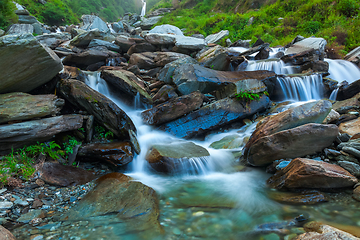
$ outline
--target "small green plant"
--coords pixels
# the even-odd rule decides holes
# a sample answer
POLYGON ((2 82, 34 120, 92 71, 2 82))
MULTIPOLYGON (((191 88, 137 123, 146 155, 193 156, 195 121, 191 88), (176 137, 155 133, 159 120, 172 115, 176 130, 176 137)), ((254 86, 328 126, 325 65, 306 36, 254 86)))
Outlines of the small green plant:
POLYGON ((74 147, 78 145, 81 145, 82 143, 78 141, 77 141, 75 137, 69 136, 69 138, 68 142, 63 143, 64 150, 66 154, 66 157, 68 157, 68 154, 72 154, 73 152, 74 147))
POLYGON ((249 102, 247 101, 259 100, 261 95, 264 94, 267 96, 269 96, 268 92, 266 91, 259 93, 255 93, 244 91, 240 91, 239 93, 235 94, 235 98, 238 98, 236 99, 245 101, 249 102))
POLYGON ((95 134, 98 139, 104 139, 102 138, 110 139, 114 137, 114 136, 113 132, 110 131, 106 131, 104 127, 98 125, 96 126, 95 127, 95 134))

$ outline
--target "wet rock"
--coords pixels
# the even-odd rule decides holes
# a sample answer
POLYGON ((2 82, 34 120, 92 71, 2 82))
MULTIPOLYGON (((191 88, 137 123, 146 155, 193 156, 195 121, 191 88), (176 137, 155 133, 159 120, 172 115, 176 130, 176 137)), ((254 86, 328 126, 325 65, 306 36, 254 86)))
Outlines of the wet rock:
POLYGON ((345 147, 351 148, 355 148, 353 149, 360 151, 360 139, 356 139, 352 140, 347 139, 347 141, 342 142, 338 145, 338 149, 341 150, 345 147))
MULTIPOLYGON (((98 39, 106 41, 111 42, 115 40, 115 37, 109 32, 103 32, 98 29, 95 29, 81 33, 75 37, 71 40, 70 45, 78 47, 81 47, 86 48, 90 43, 93 39, 98 39)), ((121 49, 123 48, 119 45, 121 49)))
POLYGON ((142 53, 136 53, 132 54, 129 60, 129 64, 132 65, 136 65, 141 69, 150 69, 155 68, 157 67, 154 60, 157 55, 156 53, 146 52, 142 53))
POLYGON ((158 67, 163 67, 167 64, 177 60, 189 57, 188 55, 180 53, 170 52, 157 52, 157 54, 155 58, 154 59, 155 62, 158 67))
POLYGON ((71 35, 68 33, 50 33, 52 34, 47 34, 36 36, 36 39, 42 44, 43 44, 52 49, 54 49, 60 45, 62 43, 71 39, 71 35))
POLYGON ((154 95, 152 99, 155 104, 160 104, 164 102, 169 100, 170 99, 179 97, 178 96, 178 95, 175 91, 175 89, 171 86, 169 85, 165 85, 161 87, 158 92, 154 95))
POLYGON ((32 34, 34 31, 34 27, 30 24, 12 24, 9 29, 6 33, 7 35, 20 34, 32 34))
POLYGON ((153 26, 154 25, 163 17, 161 16, 154 16, 156 17, 145 18, 141 21, 140 25, 141 29, 146 30, 150 30, 153 26))
POLYGON ((169 46, 169 45, 173 46, 175 45, 176 37, 175 35, 169 34, 154 33, 150 33, 146 35, 145 38, 148 42, 154 45, 162 45, 169 46))
POLYGON ((158 77, 159 80, 168 84, 171 84, 173 80, 174 71, 178 68, 184 64, 196 64, 197 62, 196 60, 189 56, 186 57, 182 58, 181 58, 174 61, 165 65, 160 71, 158 77))
POLYGON ((222 46, 217 45, 217 46, 211 48, 197 55, 197 58, 198 62, 202 63, 205 67, 213 69, 213 70, 226 71, 229 69, 230 64, 230 60, 228 56, 226 48, 220 47, 222 46))
POLYGON ((344 122, 339 125, 339 131, 342 133, 346 133, 350 135, 351 136, 356 135, 354 134, 360 133, 360 118, 356 118, 356 119, 350 121, 344 122))
POLYGON ((260 112, 269 107, 270 101, 266 95, 262 95, 258 101, 252 101, 249 103, 245 103, 235 99, 226 98, 205 106, 185 116, 171 122, 161 125, 159 129, 170 133, 178 137, 188 138, 203 134, 208 131, 212 130, 241 119, 247 118, 257 112, 260 112))
POLYGON ((215 95, 217 99, 220 99, 228 97, 235 97, 237 93, 238 94, 242 92, 247 92, 263 94, 267 89, 267 88, 263 82, 259 80, 255 79, 245 79, 243 80, 229 83, 225 86, 215 91, 214 95, 215 95))
POLYGON ((357 65, 358 66, 359 66, 360 60, 360 46, 358 47, 357 47, 348 53, 344 58, 344 59, 353 63, 357 65))
POLYGON ((338 121, 340 117, 340 114, 334 110, 332 108, 330 112, 328 115, 324 120, 323 123, 326 124, 330 123, 334 123, 338 121))
POLYGON ((113 43, 106 41, 98 39, 92 39, 89 44, 88 47, 89 48, 95 47, 102 46, 106 47, 108 50, 114 51, 119 53, 120 51, 121 53, 121 50, 119 46, 113 43))
POLYGON ((32 219, 37 218, 41 215, 44 215, 46 212, 44 210, 40 210, 40 209, 38 210, 33 210, 28 212, 28 213, 21 215, 21 217, 17 219, 17 222, 25 223, 29 223, 32 219))
MULTIPOLYGON (((337 164, 346 170, 351 174, 356 177, 360 177, 360 165, 357 164, 352 162, 346 161, 338 161, 337 164)), ((360 151, 359 152, 360 154, 360 151)))
POLYGON ((154 237, 153 234, 158 234, 162 232, 159 222, 159 212, 158 199, 154 190, 138 181, 134 181, 129 177, 121 173, 110 173, 98 179, 96 187, 84 197, 76 206, 72 207, 68 213, 61 217, 63 221, 77 221, 81 220, 88 221, 93 221, 95 225, 102 226, 105 214, 108 222, 113 222, 114 226, 113 233, 120 237, 130 233, 137 233, 142 234, 148 238, 154 237))
POLYGON ((0 152, 9 150, 12 148, 16 149, 17 148, 36 143, 36 141, 45 141, 52 138, 55 135, 61 132, 64 132, 74 130, 81 128, 83 121, 83 116, 74 114, 75 115, 65 115, 37 120, 28 121, 20 123, 8 124, 0 125, 0 152))
POLYGON ((269 178, 267 182, 271 187, 279 189, 307 188, 322 188, 320 189, 351 187, 355 185, 358 181, 357 179, 344 169, 337 165, 331 164, 325 162, 302 158, 296 158, 286 167, 280 170, 273 176, 269 178))
POLYGON ((95 64, 99 62, 104 62, 105 64, 105 60, 109 57, 110 57, 108 53, 103 51, 101 51, 94 49, 89 49, 85 51, 80 53, 73 54, 66 56, 63 62, 66 65, 72 65, 85 69, 89 66, 93 64, 95 64))
POLYGON ((134 53, 151 52, 157 51, 156 50, 155 46, 150 43, 144 42, 146 43, 140 43, 132 45, 127 52, 128 55, 132 55, 134 53))
POLYGON ((311 123, 322 123, 331 110, 331 103, 328 101, 321 100, 319 101, 313 102, 301 105, 292 109, 287 110, 278 114, 269 116, 259 122, 256 129, 251 136, 250 141, 246 144, 244 154, 247 155, 250 148, 252 144, 256 143, 260 138, 285 130, 300 126, 304 124, 311 123))
POLYGON ((236 83, 246 79, 251 79, 264 80, 275 76, 274 72, 264 71, 266 70, 260 71, 237 72, 219 71, 213 70, 194 64, 183 64, 175 70, 173 75, 172 82, 177 85, 179 92, 183 94, 188 94, 195 91, 199 91, 203 93, 208 93, 217 90, 220 88, 232 83, 236 84, 236 83))
POLYGON ((357 99, 360 99, 360 93, 357 94, 351 98, 342 101, 338 101, 333 104, 333 109, 341 114, 346 113, 350 110, 353 109, 360 109, 360 101, 357 99))
POLYGON ((152 168, 159 172, 171 173, 175 173, 182 170, 189 170, 188 168, 192 167, 191 160, 197 158, 199 159, 199 161, 203 158, 205 159, 210 156, 209 152, 206 149, 191 142, 175 142, 170 144, 154 144, 148 151, 145 158, 148 162, 152 168))
POLYGON ((127 52, 130 48, 133 45, 137 43, 132 39, 126 36, 122 35, 119 36, 117 36, 115 40, 115 44, 116 44, 121 47, 119 48, 123 51, 121 52, 127 52))
POLYGON ((254 166, 262 166, 267 165, 278 159, 301 157, 319 152, 320 152, 325 148, 330 146, 338 135, 338 129, 336 125, 327 125, 310 123, 308 124, 274 133, 260 138, 250 146, 244 155, 246 158, 248 163, 254 166))
POLYGON ((128 138, 128 131, 131 130, 136 131, 134 124, 124 111, 120 109, 117 105, 103 95, 92 89, 84 83, 76 80, 62 80, 58 86, 58 91, 69 101, 73 104, 85 110, 89 113, 95 117, 99 124, 100 124, 114 133, 114 135, 121 139, 128 138))
POLYGON ((323 240, 327 239, 338 240, 356 240, 360 239, 346 232, 342 231, 338 229, 322 223, 318 222, 310 222, 306 224, 305 223, 304 228, 307 232, 307 233, 302 234, 295 239, 296 240, 323 240))
POLYGON ((13 91, 24 92, 28 92, 38 87, 51 80, 56 74, 62 70, 63 66, 59 57, 50 49, 40 44, 32 34, 23 34, 21 35, 6 35, 0 38, 0 93, 15 92, 13 91))
POLYGON ((358 158, 360 158, 360 151, 355 148, 346 146, 345 146, 341 148, 343 152, 349 153, 350 154, 358 158))
MULTIPOLYGON (((348 99, 353 97, 360 92, 360 80, 359 80, 353 82, 349 85, 341 85, 338 92, 336 101, 337 100, 340 101, 348 99)), ((360 75, 359 78, 360 79, 360 75)))
POLYGON ((229 31, 227 30, 221 30, 221 31, 215 34, 208 35, 205 39, 206 44, 212 43, 216 43, 223 39, 225 37, 229 35, 229 31))
POLYGON ((12 233, 8 230, 7 229, 0 225, 0 240, 16 240, 16 239, 12 233))
POLYGON ((81 18, 83 22, 83 26, 80 28, 86 31, 97 29, 102 32, 110 32, 110 30, 107 25, 102 19, 95 15, 83 15, 81 18))
POLYGON ((29 15, 18 15, 19 18, 18 21, 20 24, 30 24, 39 23, 37 19, 36 18, 36 17, 29 15))
POLYGON ((40 179, 49 184, 60 186, 70 186, 81 185, 93 180, 97 177, 92 173, 83 169, 65 165, 53 162, 42 162, 44 163, 39 163, 36 167, 40 179))
POLYGON ((78 152, 78 156, 81 157, 87 161, 90 160, 94 160, 98 161, 102 163, 106 163, 112 167, 116 169, 120 167, 125 166, 133 160, 133 156, 131 144, 127 142, 113 142, 111 143, 97 143, 87 144, 80 147, 78 152))
POLYGON ((290 192, 292 193, 286 192, 278 192, 280 191, 275 192, 271 192, 269 195, 270 198, 278 202, 288 204, 293 204, 298 205, 296 204, 305 205, 311 205, 328 201, 326 196, 322 193, 320 191, 312 190, 305 190, 307 191, 297 192, 290 192))
POLYGON ((176 98, 171 99, 171 100, 156 106, 141 113, 142 118, 145 123, 152 125, 158 125, 167 122, 171 121, 188 113, 197 109, 202 106, 204 95, 198 92, 193 92, 193 93, 176 98))
POLYGON ((177 27, 172 25, 166 24, 158 26, 157 26, 150 30, 149 33, 152 34, 154 33, 159 34, 163 34, 178 35, 183 36, 183 34, 181 30, 177 27))
POLYGON ((175 45, 179 51, 197 51, 203 49, 206 45, 205 40, 203 39, 196 38, 184 36, 180 36, 178 35, 176 36, 175 45))
POLYGON ((110 83, 117 88, 129 95, 133 97, 134 97, 138 94, 140 94, 140 98, 142 102, 152 104, 152 98, 147 92, 140 84, 141 84, 141 80, 136 77, 133 73, 123 70, 114 71, 112 70, 105 70, 101 72, 101 76, 106 82, 110 83))
POLYGON ((61 109, 66 102, 62 99, 61 99, 54 95, 32 95, 24 93, 16 92, 14 93, 0 94, 0 106, 1 110, 0 123, 5 123, 11 121, 27 120, 29 119, 48 116, 57 114, 61 109))

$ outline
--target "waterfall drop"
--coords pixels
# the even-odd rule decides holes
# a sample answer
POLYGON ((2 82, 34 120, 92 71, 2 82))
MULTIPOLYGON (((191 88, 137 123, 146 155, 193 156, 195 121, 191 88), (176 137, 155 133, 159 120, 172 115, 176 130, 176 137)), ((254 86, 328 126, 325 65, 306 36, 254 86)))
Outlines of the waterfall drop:
POLYGON ((146 1, 144 0, 142 0, 142 8, 140 16, 142 17, 145 16, 146 12, 146 1))

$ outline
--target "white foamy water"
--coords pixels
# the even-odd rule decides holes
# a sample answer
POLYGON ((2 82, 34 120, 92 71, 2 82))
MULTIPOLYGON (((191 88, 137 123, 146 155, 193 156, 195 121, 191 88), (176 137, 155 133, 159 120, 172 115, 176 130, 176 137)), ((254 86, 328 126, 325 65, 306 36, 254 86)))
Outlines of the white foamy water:
POLYGON ((248 63, 248 65, 245 70, 245 71, 249 71, 266 70, 275 72, 277 74, 293 74, 294 72, 293 67, 290 65, 285 64, 282 60, 278 59, 272 59, 270 60, 249 61, 248 63))
POLYGON ((330 75, 326 77, 333 79, 339 82, 339 83, 343 81, 347 81, 349 84, 355 81, 360 79, 360 68, 358 67, 354 64, 348 61, 344 60, 339 60, 325 59, 325 61, 329 63, 329 71, 330 75))

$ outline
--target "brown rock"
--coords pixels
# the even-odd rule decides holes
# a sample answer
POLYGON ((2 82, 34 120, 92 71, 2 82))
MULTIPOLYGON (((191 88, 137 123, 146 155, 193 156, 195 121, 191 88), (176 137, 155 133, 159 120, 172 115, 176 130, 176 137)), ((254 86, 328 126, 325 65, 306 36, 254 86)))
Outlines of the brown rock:
MULTIPOLYGON (((173 87, 169 85, 163 85, 159 90, 153 97, 152 99, 155 104, 160 104, 164 102, 169 100, 169 99, 178 97, 178 95, 173 87)), ((155 87, 156 86, 160 86, 164 83, 162 82, 158 81, 153 84, 149 86, 150 89, 155 87)))
POLYGON ((328 125, 311 123, 287 130, 281 131, 261 138, 251 145, 245 156, 249 164, 256 166, 262 166, 270 164, 275 160, 290 158, 300 157, 322 151, 325 148, 331 145, 338 135, 338 126, 331 124, 328 125))
POLYGON ((308 103, 285 111, 278 114, 269 116, 259 122, 248 143, 246 144, 244 154, 246 156, 251 145, 257 142, 260 138, 285 130, 293 128, 309 123, 322 123, 323 121, 328 115, 331 110, 331 102, 327 101, 320 100, 320 101, 308 103))
POLYGON ((156 53, 146 52, 142 53, 136 53, 132 54, 129 60, 129 64, 132 65, 136 65, 141 69, 150 69, 155 68, 157 67, 154 60, 157 55, 156 53))
POLYGON ((7 229, 0 225, 0 240, 16 240, 16 239, 12 233, 8 230, 7 229))
POLYGON ((170 101, 163 103, 145 111, 143 111, 141 115, 144 122, 151 125, 156 125, 171 121, 188 113, 199 108, 203 104, 204 95, 199 92, 193 92, 193 93, 176 98, 170 100, 170 101))
POLYGON ((360 133, 360 118, 358 118, 356 119, 342 123, 339 125, 339 129, 340 133, 346 133, 350 135, 350 136, 357 135, 355 134, 360 133))
POLYGON ((128 55, 132 55, 134 53, 150 52, 154 52, 156 49, 156 47, 150 43, 146 42, 142 43, 138 43, 131 46, 127 52, 128 55))
POLYGON ((88 159, 101 161, 109 164, 113 167, 117 168, 123 166, 127 164, 133 160, 133 156, 131 144, 127 142, 113 142, 111 143, 96 143, 88 144, 81 146, 78 152, 78 156, 88 159))
POLYGON ((353 196, 352 196, 355 200, 360 201, 360 186, 357 186, 353 191, 353 196))
POLYGON ((128 138, 129 134, 128 131, 131 130, 136 131, 134 124, 124 111, 118 107, 115 103, 103 95, 92 89, 84 83, 76 80, 72 80, 62 80, 58 86, 58 90, 63 96, 73 104, 87 111, 96 118, 96 119, 100 124, 114 133, 114 135, 120 138, 128 138))
POLYGON ((331 188, 350 187, 355 185, 358 181, 357 179, 344 169, 337 165, 331 164, 325 162, 302 158, 296 158, 290 162, 288 166, 280 170, 273 176, 268 179, 268 183, 271 187, 279 189, 304 188, 319 188, 324 189, 331 188))
POLYGON ((342 231, 338 229, 322 223, 318 222, 310 222, 306 224, 305 223, 304 228, 307 232, 307 233, 302 234, 295 239, 298 240, 348 240, 358 240, 360 239, 346 232, 342 231))
POLYGON ((359 102, 360 96, 360 92, 353 97, 342 101, 338 101, 333 104, 333 109, 341 114, 345 113, 349 110, 354 109, 359 109, 360 107, 360 100, 359 102))
POLYGON ((72 186, 84 184, 93 180, 97 177, 92 173, 83 169, 70 166, 66 166, 58 163, 50 162, 40 163, 40 164, 36 165, 36 168, 39 174, 39 178, 49 184, 60 186, 72 186))
POLYGON ((66 102, 62 99, 61 99, 54 95, 32 95, 24 93, 16 92, 14 93, 0 94, 0 123, 4 123, 10 121, 26 120, 34 118, 44 117, 50 115, 54 115, 58 113, 66 102))

